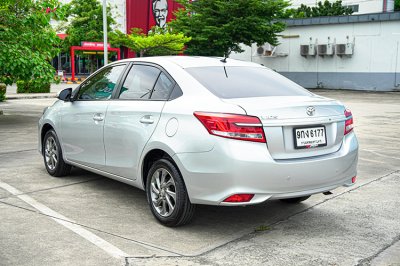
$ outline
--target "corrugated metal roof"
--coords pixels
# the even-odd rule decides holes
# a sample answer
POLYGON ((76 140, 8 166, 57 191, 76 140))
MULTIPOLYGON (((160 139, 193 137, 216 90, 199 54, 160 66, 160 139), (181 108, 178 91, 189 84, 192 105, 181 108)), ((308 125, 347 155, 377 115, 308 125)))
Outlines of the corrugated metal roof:
POLYGON ((286 23, 287 27, 302 26, 315 25, 336 24, 359 23, 371 22, 382 21, 400 21, 400 12, 389 12, 387 13, 376 13, 356 15, 336 16, 316 17, 310 18, 288 19, 282 21, 286 23))

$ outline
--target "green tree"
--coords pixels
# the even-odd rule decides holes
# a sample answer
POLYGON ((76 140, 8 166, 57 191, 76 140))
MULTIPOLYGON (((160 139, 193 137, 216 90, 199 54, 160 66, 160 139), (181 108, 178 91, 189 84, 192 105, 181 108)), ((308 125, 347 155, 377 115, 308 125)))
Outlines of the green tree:
POLYGON ((400 11, 400 0, 395 0, 394 9, 396 11, 400 11))
MULTIPOLYGON (((82 41, 100 42, 103 41, 103 12, 101 3, 97 0, 73 0, 67 5, 67 16, 70 22, 65 27, 67 36, 63 43, 63 48, 66 52, 70 46, 80 46, 82 41)), ((112 33, 112 26, 117 24, 111 14, 111 7, 107 6, 107 31, 112 33)), ((91 72, 93 72, 95 55, 92 55, 90 62, 92 62, 91 67, 91 72)))
POLYGON ((0 83, 4 83, 9 85, 19 80, 29 81, 33 80, 36 84, 47 84, 53 80, 55 71, 49 62, 58 52, 59 39, 55 32, 50 25, 50 19, 63 18, 63 9, 58 0, 1 0, 0 6, 0 83))
POLYGON ((140 57, 146 56, 163 55, 168 55, 177 54, 183 50, 185 43, 189 42, 191 38, 185 36, 181 33, 172 33, 168 30, 165 30, 160 28, 154 27, 147 35, 143 34, 141 29, 135 28, 131 30, 131 34, 125 34, 119 31, 114 32, 110 36, 110 41, 113 43, 128 47, 130 49, 140 55, 140 57))
POLYGON ((294 18, 302 18, 313 17, 328 16, 351 15, 354 11, 350 8, 343 6, 341 0, 337 0, 336 2, 331 2, 326 0, 323 2, 319 1, 316 6, 312 7, 301 4, 300 8, 294 9, 288 9, 286 12, 285 17, 294 18))
POLYGON ((277 20, 284 14, 284 10, 289 4, 284 0, 205 0, 197 1, 177 0, 184 7, 176 12, 176 19, 169 24, 172 29, 192 38, 188 44, 185 53, 193 55, 220 56, 228 56, 232 52, 242 52, 240 44, 250 45, 254 43, 261 45, 267 42, 273 45, 277 45, 277 39, 276 34, 284 30, 285 25, 277 20))
MULTIPOLYGON (((69 47, 75 45, 80 45, 82 41, 88 41, 99 42, 103 40, 103 14, 102 7, 101 3, 97 0, 72 0, 67 6, 67 15, 70 21, 69 25, 66 26, 66 32, 68 36, 64 40, 66 47, 69 47)), ((116 23, 114 19, 111 15, 111 8, 109 5, 107 8, 107 28, 108 32, 112 32, 112 26, 116 23)))

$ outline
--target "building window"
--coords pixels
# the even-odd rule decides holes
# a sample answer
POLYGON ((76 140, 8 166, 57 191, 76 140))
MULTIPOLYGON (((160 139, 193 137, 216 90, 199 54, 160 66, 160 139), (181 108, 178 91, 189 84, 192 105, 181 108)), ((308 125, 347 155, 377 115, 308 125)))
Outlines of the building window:
POLYGON ((355 5, 350 5, 344 6, 351 9, 352 9, 353 12, 358 12, 359 10, 359 5, 357 4, 355 5))

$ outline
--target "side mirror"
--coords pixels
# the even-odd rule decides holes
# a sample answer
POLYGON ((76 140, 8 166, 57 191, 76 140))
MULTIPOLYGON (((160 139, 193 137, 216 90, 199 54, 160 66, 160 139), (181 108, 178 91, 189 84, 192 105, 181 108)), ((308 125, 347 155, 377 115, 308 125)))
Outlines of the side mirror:
POLYGON ((72 93, 72 88, 67 88, 63 90, 58 93, 57 98, 60 100, 65 101, 69 101, 71 97, 72 93))

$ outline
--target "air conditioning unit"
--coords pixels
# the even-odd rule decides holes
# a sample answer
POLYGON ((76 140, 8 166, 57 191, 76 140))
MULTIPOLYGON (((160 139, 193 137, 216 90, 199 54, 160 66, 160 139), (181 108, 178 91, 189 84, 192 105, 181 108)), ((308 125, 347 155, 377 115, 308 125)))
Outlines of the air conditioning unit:
POLYGON ((313 44, 309 44, 307 45, 300 45, 300 52, 301 56, 315 56, 316 52, 315 49, 315 45, 313 44))
POLYGON ((318 55, 323 56, 332 56, 334 53, 334 45, 329 43, 327 44, 321 44, 317 46, 317 49, 318 55))
POLYGON ((351 56, 353 53, 354 48, 353 43, 349 43, 345 44, 336 44, 336 54, 339 56, 351 56))
POLYGON ((257 47, 256 51, 256 55, 261 56, 272 56, 274 53, 276 49, 276 47, 269 44, 270 43, 265 43, 264 45, 260 46, 257 47))
POLYGON ((300 45, 300 52, 301 56, 307 56, 308 54, 309 49, 309 45, 300 45))
POLYGON ((258 46, 256 50, 257 55, 264 55, 265 51, 264 47, 262 46, 258 46))

